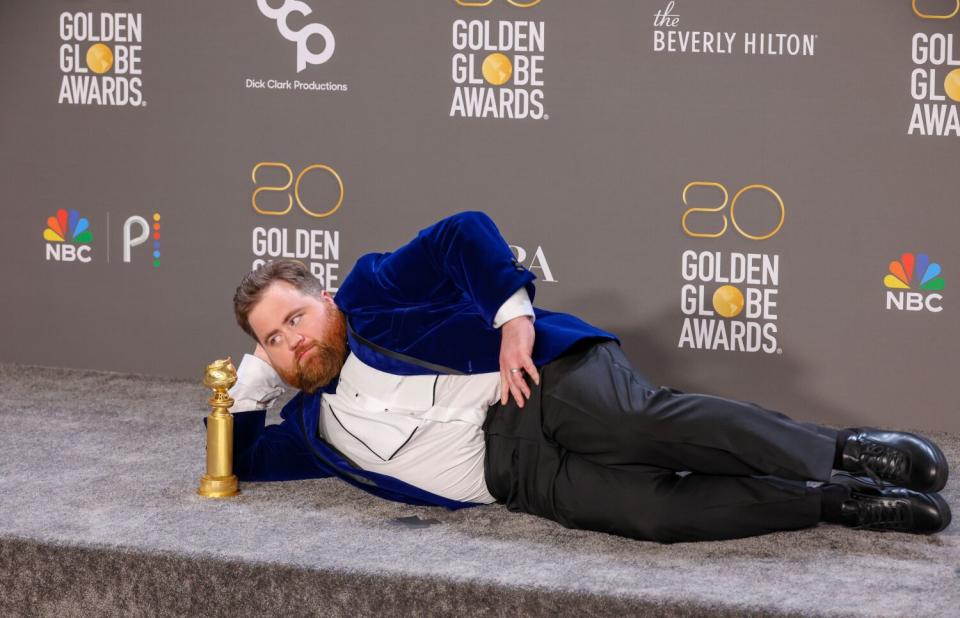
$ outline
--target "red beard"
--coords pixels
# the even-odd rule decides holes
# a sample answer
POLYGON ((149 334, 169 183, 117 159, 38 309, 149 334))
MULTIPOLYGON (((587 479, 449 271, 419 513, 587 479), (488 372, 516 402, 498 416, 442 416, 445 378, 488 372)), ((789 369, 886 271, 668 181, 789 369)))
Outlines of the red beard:
POLYGON ((297 360, 295 372, 291 374, 285 371, 278 372, 285 381, 292 386, 308 393, 313 393, 318 389, 328 384, 339 374, 347 356, 347 343, 345 315, 338 309, 332 309, 329 314, 330 327, 326 338, 323 342, 312 340, 306 342, 295 351, 297 360), (311 348, 316 350, 309 354, 311 348))

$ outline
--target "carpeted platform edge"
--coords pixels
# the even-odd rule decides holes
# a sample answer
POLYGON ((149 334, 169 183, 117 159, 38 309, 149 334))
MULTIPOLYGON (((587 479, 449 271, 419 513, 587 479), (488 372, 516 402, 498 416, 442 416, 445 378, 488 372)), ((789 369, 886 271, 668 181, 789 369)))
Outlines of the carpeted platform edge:
POLYGON ((513 588, 466 582, 442 581, 406 576, 383 576, 367 573, 303 569, 288 566, 185 557, 169 554, 51 544, 30 539, 0 538, 0 615, 7 616, 255 616, 281 616, 318 615, 334 617, 371 616, 557 616, 664 616, 797 616, 763 608, 709 606, 683 602, 667 604, 543 589, 513 588))

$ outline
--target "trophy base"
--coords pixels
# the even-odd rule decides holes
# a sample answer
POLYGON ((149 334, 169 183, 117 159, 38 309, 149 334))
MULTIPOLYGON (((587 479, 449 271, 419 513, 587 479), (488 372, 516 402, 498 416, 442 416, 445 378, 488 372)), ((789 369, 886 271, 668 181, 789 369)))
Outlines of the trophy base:
POLYGON ((201 479, 200 486, 197 492, 200 496, 212 498, 222 498, 234 496, 239 494, 238 481, 236 475, 232 475, 225 477, 211 477, 205 474, 201 479))

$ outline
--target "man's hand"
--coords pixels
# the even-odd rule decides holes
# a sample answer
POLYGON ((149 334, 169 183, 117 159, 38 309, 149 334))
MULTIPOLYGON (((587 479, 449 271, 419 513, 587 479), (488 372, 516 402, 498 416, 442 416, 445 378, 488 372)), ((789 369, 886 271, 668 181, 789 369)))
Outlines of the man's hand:
POLYGON ((505 406, 511 393, 517 402, 518 406, 522 408, 531 391, 525 379, 525 373, 530 375, 535 384, 539 385, 540 376, 532 360, 532 354, 535 337, 533 322, 529 316, 520 316, 505 323, 501 328, 501 349, 499 358, 501 378, 501 404, 505 406))

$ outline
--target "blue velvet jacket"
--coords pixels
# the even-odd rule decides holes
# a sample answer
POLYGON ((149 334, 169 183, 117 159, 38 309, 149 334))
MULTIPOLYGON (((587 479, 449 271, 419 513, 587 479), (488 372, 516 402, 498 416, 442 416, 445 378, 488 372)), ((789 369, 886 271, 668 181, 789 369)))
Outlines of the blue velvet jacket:
MULTIPOLYGON (((535 294, 534 275, 517 262, 492 220, 481 212, 464 212, 444 219, 420 232, 411 242, 392 253, 370 253, 360 258, 336 294, 335 301, 354 331, 366 340, 392 351, 468 374, 499 371, 500 331, 491 327, 497 310, 520 286, 525 286, 532 302, 535 294)), ((281 410, 281 424, 265 426, 265 410, 234 414, 234 470, 241 481, 276 481, 336 476, 377 496, 416 505, 438 505, 453 509, 474 505, 443 498, 388 476, 357 468, 317 435, 322 392, 335 392, 336 381, 314 394, 299 393, 281 410)), ((607 340, 617 338, 571 315, 536 309, 534 363, 543 366, 583 339, 607 340)), ((431 374, 431 370, 384 355, 350 335, 350 351, 365 363, 383 371, 403 375, 431 374)))

